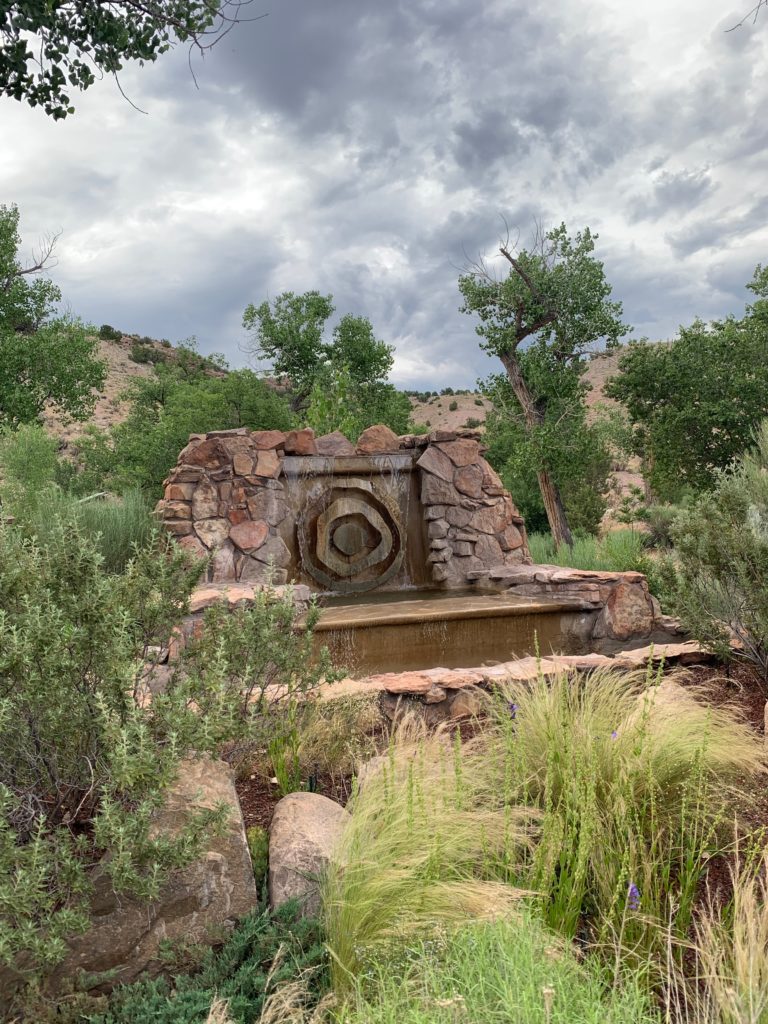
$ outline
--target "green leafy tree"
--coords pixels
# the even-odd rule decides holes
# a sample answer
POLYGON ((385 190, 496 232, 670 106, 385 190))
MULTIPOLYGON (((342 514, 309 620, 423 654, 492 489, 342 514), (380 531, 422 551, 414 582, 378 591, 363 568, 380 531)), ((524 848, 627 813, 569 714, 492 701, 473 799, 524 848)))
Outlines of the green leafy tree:
POLYGON ((555 545, 572 544, 572 535, 557 473, 566 458, 570 441, 561 425, 563 414, 578 422, 586 389, 582 377, 587 365, 586 356, 597 344, 613 347, 629 329, 621 322, 622 305, 609 299, 611 291, 602 264, 593 254, 595 239, 588 227, 571 238, 563 224, 538 238, 531 249, 515 251, 504 243, 499 251, 510 267, 507 277, 496 279, 482 262, 458 279, 464 301, 460 311, 479 317, 476 330, 486 351, 501 358, 515 403, 514 415, 528 442, 529 456, 533 461, 541 497, 555 545))
POLYGON ((270 304, 267 300, 258 306, 251 304, 244 311, 243 326, 252 333, 251 350, 256 357, 270 362, 275 376, 289 380, 294 392, 293 405, 295 411, 304 406, 325 359, 327 346, 323 342, 325 326, 334 311, 331 295, 325 296, 316 291, 309 291, 300 295, 285 291, 270 304))
POLYGON ((633 447, 643 460, 645 474, 655 492, 665 500, 677 500, 684 491, 710 489, 718 482, 718 471, 724 469, 749 446, 755 428, 768 413, 768 268, 758 266, 748 288, 758 297, 740 320, 732 316, 706 325, 700 319, 681 331, 670 344, 651 344, 646 341, 632 344, 619 360, 619 374, 608 383, 606 393, 624 404, 634 425, 633 447))
POLYGON ((354 381, 349 368, 346 364, 328 364, 323 373, 318 376, 313 387, 305 417, 307 423, 319 434, 339 431, 354 442, 366 428, 374 424, 383 423, 398 434, 406 433, 411 427, 411 406, 407 395, 386 383, 358 383, 354 381))
POLYGON ((370 319, 349 314, 342 317, 333 330, 330 340, 326 340, 326 325, 334 311, 331 297, 311 291, 300 295, 287 292, 257 307, 248 305, 242 323, 252 333, 251 350, 256 357, 270 361, 274 375, 289 381, 293 393, 292 406, 295 411, 306 411, 311 425, 334 423, 332 428, 355 434, 375 422, 385 422, 394 429, 402 423, 401 432, 407 429, 408 417, 401 415, 409 404, 405 395, 401 401, 387 379, 393 364, 392 347, 376 338, 370 319), (341 409, 345 402, 350 408, 341 409), (380 420, 373 418, 378 412, 380 420))
POLYGON ((50 406, 76 419, 85 419, 91 414, 95 400, 95 390, 103 385, 106 368, 96 357, 96 342, 82 322, 70 316, 55 316, 55 307, 62 297, 59 290, 48 278, 40 277, 51 257, 55 239, 49 240, 38 257, 25 266, 19 259, 19 212, 16 206, 0 207, 0 425, 16 429, 20 424, 35 421, 46 407, 50 406))
MULTIPOLYGON (((567 380, 578 389, 575 393, 553 391, 549 393, 543 422, 535 432, 527 429, 507 376, 495 375, 482 383, 482 390, 494 404, 486 419, 485 440, 489 447, 487 457, 511 492, 531 532, 545 532, 549 525, 538 481, 538 468, 545 459, 557 481, 570 528, 581 533, 595 533, 605 512, 612 460, 611 432, 605 420, 588 421, 581 395, 581 379, 572 375, 567 380)), ((560 379, 554 376, 547 383, 556 385, 560 379)))
POLYGON ((157 364, 154 376, 135 380, 127 392, 132 404, 128 417, 108 432, 91 429, 78 442, 78 459, 83 476, 74 483, 82 493, 107 487, 119 491, 135 486, 154 496, 160 496, 163 480, 176 462, 179 452, 186 444, 191 433, 203 433, 210 430, 246 427, 253 429, 290 429, 294 421, 288 402, 265 381, 249 370, 212 374, 194 351, 181 348, 176 362, 157 364))
POLYGON ((178 42, 188 42, 202 52, 210 48, 237 19, 240 2, 228 3, 215 0, 116 0, 106 4, 93 0, 72 0, 66 3, 48 3, 43 0, 16 0, 0 7, 0 94, 38 106, 55 119, 61 119, 74 112, 69 93, 75 89, 83 91, 105 74, 116 75, 128 61, 152 62, 178 42))

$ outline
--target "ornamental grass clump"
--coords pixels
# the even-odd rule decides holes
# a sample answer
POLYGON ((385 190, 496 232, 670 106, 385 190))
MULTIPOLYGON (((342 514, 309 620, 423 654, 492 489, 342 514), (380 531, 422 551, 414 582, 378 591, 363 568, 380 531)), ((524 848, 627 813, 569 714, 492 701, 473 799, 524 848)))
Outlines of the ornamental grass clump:
POLYGON ((733 898, 724 908, 711 901, 706 911, 696 923, 694 944, 698 967, 695 984, 687 986, 687 998, 683 1004, 688 1010, 688 1019, 699 1024, 764 1024, 768 1019, 768 847, 755 864, 745 864, 732 868, 733 898))
POLYGON ((503 877, 536 891, 545 921, 560 933, 622 950, 622 962, 631 962, 634 952, 639 962, 658 950, 665 924, 681 940, 689 930, 697 887, 708 859, 722 848, 725 825, 733 826, 738 784, 763 784, 767 764, 761 739, 742 722, 735 708, 708 706, 706 691, 655 677, 600 671, 584 676, 563 674, 554 679, 508 683, 496 702, 494 731, 486 740, 485 804, 496 809, 526 805, 537 807, 543 815, 540 838, 522 874, 515 853, 503 877))
POLYGON ((440 942, 421 938, 377 961, 366 978, 357 985, 350 999, 338 1010, 337 1024, 455 1024, 459 1022, 492 1024, 661 1024, 659 1015, 639 982, 628 979, 620 986, 608 985, 599 964, 588 959, 580 963, 574 949, 550 933, 534 915, 521 906, 514 920, 466 923, 443 935, 440 942))
POLYGON ((413 722, 404 723, 377 771, 368 770, 348 806, 351 813, 323 889, 323 904, 334 992, 346 993, 386 950, 422 934, 432 934, 463 921, 509 916, 521 895, 520 890, 491 876, 490 868, 503 853, 512 861, 516 853, 531 849, 536 814, 521 808, 488 808, 477 798, 476 783, 482 768, 481 760, 462 751, 458 733, 453 746, 443 731, 431 736, 417 732, 413 722))

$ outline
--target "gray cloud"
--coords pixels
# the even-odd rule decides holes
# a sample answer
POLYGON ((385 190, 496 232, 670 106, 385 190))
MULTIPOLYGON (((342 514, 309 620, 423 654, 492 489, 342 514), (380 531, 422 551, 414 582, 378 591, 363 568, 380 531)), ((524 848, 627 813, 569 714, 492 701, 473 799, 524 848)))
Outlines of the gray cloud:
POLYGON ((124 73, 122 87, 148 115, 138 114, 107 80, 80 98, 76 117, 58 125, 10 101, 0 101, 0 133, 16 143, 0 153, 0 200, 19 202, 26 242, 47 230, 63 229, 56 277, 75 311, 92 320, 174 340, 196 333, 204 351, 223 350, 235 365, 243 364, 241 317, 244 306, 288 288, 332 291, 338 311, 370 315, 379 335, 396 346, 396 378, 404 385, 465 386, 496 368, 479 348, 471 318, 459 314, 458 273, 468 259, 495 249, 505 215, 524 241, 535 221, 592 227, 600 232, 599 254, 636 333, 664 338, 695 315, 718 316, 744 305, 744 284, 768 243, 763 182, 768 169, 764 108, 768 89, 768 29, 760 25, 726 35, 718 0, 672 10, 657 0, 643 14, 598 0, 537 6, 509 0, 470 5, 464 0, 325 0, 285 0, 262 20, 238 26, 196 68, 196 89, 182 48, 151 67, 124 73))

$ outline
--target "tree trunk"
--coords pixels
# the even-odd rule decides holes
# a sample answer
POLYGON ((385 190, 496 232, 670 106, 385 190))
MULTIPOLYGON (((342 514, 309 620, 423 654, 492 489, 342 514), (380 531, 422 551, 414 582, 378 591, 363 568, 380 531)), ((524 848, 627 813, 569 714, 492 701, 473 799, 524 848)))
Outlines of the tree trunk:
POLYGON ((544 469, 537 472, 538 482, 556 551, 563 543, 569 547, 573 547, 573 540, 566 513, 558 487, 552 479, 548 470, 544 469))
MULTIPOLYGON (((559 548, 563 544, 573 547, 573 540, 566 513, 558 487, 547 468, 543 467, 537 471, 537 478, 555 548, 559 548)), ((502 354, 501 359, 516 398, 521 406, 527 429, 532 432, 534 428, 542 424, 543 417, 524 379, 515 352, 502 354)))

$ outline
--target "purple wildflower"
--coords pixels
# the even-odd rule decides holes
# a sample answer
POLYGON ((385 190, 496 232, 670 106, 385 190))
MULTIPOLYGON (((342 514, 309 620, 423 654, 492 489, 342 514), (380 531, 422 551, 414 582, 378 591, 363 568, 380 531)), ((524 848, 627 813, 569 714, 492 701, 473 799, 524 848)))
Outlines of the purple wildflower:
POLYGON ((633 911, 638 911, 640 904, 640 891, 634 882, 630 882, 628 889, 627 900, 628 908, 633 911))
POLYGON ((516 719, 516 714, 518 709, 518 705, 514 702, 510 702, 508 706, 509 714, 511 719, 514 720, 516 719))
POLYGON ((611 738, 612 740, 616 740, 618 735, 617 731, 615 729, 611 734, 611 738))

